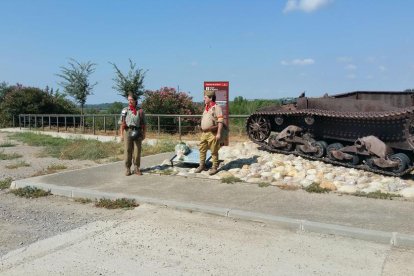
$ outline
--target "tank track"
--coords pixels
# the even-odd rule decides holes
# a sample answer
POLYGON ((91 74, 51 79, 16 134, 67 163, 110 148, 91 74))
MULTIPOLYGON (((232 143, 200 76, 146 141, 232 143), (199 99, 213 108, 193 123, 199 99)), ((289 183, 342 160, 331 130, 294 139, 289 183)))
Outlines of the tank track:
MULTIPOLYGON (((369 121, 375 121, 375 123, 385 127, 392 122, 396 123, 399 126, 404 129, 408 129, 409 125, 407 122, 414 114, 414 107, 408 107, 384 112, 341 112, 324 110, 310 109, 288 110, 273 110, 259 111, 252 114, 246 119, 246 130, 249 126, 249 118, 257 115, 266 117, 275 116, 304 116, 302 117, 311 116, 318 116, 337 119, 349 119, 354 120, 357 124, 361 119, 369 121)), ((396 173, 389 171, 372 168, 364 164, 354 165, 333 160, 326 157, 319 158, 295 151, 286 151, 274 148, 270 146, 265 142, 255 141, 249 134, 249 138, 255 143, 261 146, 261 149, 270 152, 285 154, 291 154, 312 160, 316 160, 335 165, 358 169, 380 174, 397 177, 400 177, 408 173, 414 169, 412 162, 408 168, 400 173, 396 173)), ((347 134, 350 136, 358 136, 358 132, 351 134, 347 134)), ((333 133, 334 136, 341 135, 338 133, 333 133)), ((341 142, 339 138, 337 142, 341 142)))
POLYGON ((366 165, 357 165, 355 166, 347 163, 343 163, 338 161, 335 161, 325 157, 321 158, 318 158, 311 156, 295 151, 285 151, 276 149, 269 146, 265 143, 255 142, 257 144, 261 146, 259 149, 274 153, 286 154, 287 155, 292 154, 296 156, 300 156, 306 159, 308 159, 316 161, 322 161, 322 162, 345 167, 358 169, 375 173, 389 176, 400 177, 406 174, 407 174, 414 169, 414 165, 408 168, 404 171, 399 173, 394 173, 390 171, 379 170, 373 169, 369 167, 366 165))

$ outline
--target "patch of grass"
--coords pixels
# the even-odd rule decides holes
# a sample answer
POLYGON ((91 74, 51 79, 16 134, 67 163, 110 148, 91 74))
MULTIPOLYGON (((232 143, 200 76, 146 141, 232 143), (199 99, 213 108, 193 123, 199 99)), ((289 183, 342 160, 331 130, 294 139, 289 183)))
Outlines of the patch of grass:
POLYGON ((61 164, 51 164, 53 165, 49 165, 46 170, 48 173, 52 173, 57 171, 66 169, 67 167, 65 165, 61 164))
POLYGON ((14 164, 6 165, 5 167, 8 169, 16 169, 22 167, 28 167, 32 166, 28 163, 24 161, 20 161, 14 164))
POLYGON ((113 200, 103 198, 96 202, 95 205, 97 207, 101 207, 109 209, 120 209, 118 208, 127 209, 132 209, 139 206, 138 202, 137 204, 135 200, 136 199, 130 199, 124 198, 113 200))
POLYGON ((1 180, 0 181, 0 190, 7 189, 10 187, 12 180, 12 178, 8 177, 10 178, 8 178, 1 180))
POLYGON ((330 192, 330 190, 325 188, 321 188, 318 183, 313 183, 304 189, 306 190, 306 191, 310 193, 325 193, 330 192))
POLYGON ((75 159, 80 160, 97 160, 110 157, 116 157, 122 153, 122 145, 118 143, 114 142, 102 142, 95 140, 73 140, 73 143, 67 144, 63 149, 62 147, 60 158, 63 159, 67 159, 71 160, 75 159))
POLYGON ((262 182, 257 185, 260 187, 266 187, 270 186, 270 183, 266 182, 262 182))
POLYGON ((75 198, 74 201, 77 202, 84 204, 88 204, 92 202, 92 200, 87 198, 75 198))
POLYGON ((44 147, 44 156, 49 156, 62 159, 76 160, 94 160, 94 161, 105 158, 116 157, 121 154, 123 145, 115 142, 101 142, 96 140, 76 139, 68 139, 53 137, 47 135, 25 132, 27 133, 16 133, 11 136, 11 138, 22 142, 32 146, 40 146, 44 147))
POLYGON ((25 186, 27 187, 15 189, 10 192, 14 194, 14 195, 27 198, 35 198, 47 196, 51 195, 51 191, 50 190, 46 191, 35 187, 29 186, 25 186))
POLYGON ((15 153, 9 153, 11 154, 4 153, 4 150, 0 152, 0 160, 7 160, 16 159, 22 157, 22 155, 15 153))
POLYGON ((172 175, 174 171, 171 169, 167 169, 165 170, 156 170, 155 172, 161 175, 172 175))
POLYGON ((225 177, 221 179, 221 182, 224 183, 228 184, 232 184, 236 182, 241 182, 243 181, 239 178, 234 176, 228 176, 230 177, 225 177))
POLYGON ((143 144, 142 149, 142 156, 145 156, 160 153, 168 152, 172 152, 175 150, 175 146, 177 143, 176 141, 168 140, 160 140, 154 145, 143 144))
POLYGON ((1 142, 0 147, 13 147, 17 145, 15 144, 10 141, 6 141, 2 143, 1 142))
POLYGON ((359 192, 354 193, 355 196, 365 197, 369 198, 382 199, 387 199, 391 200, 395 197, 401 197, 401 195, 396 194, 384 193, 379 190, 376 190, 378 191, 368 193, 357 191, 359 192))

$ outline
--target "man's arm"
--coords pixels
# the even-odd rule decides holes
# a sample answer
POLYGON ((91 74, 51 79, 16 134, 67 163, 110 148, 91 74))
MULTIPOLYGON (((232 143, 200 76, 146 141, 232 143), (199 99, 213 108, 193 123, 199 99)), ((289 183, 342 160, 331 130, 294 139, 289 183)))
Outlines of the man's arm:
POLYGON ((217 129, 216 140, 220 140, 221 136, 222 128, 223 128, 223 124, 222 122, 218 122, 217 127, 218 127, 217 129))

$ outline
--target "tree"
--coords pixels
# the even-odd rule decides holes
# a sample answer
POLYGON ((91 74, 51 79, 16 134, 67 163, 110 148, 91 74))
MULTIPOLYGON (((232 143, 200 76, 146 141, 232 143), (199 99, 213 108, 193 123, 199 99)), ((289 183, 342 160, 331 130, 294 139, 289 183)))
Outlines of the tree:
POLYGON ((124 75, 120 70, 114 63, 109 63, 114 67, 116 76, 113 79, 115 83, 113 89, 117 90, 119 95, 123 96, 123 97, 127 98, 129 93, 133 94, 139 99, 144 93, 144 86, 143 84, 146 72, 142 69, 136 68, 136 64, 129 58, 130 69, 127 75, 124 75))
MULTIPOLYGON (((174 88, 168 87, 164 87, 155 91, 146 91, 144 100, 142 103, 142 107, 146 113, 153 114, 174 114, 187 115, 202 114, 202 106, 193 102, 191 97, 186 92, 177 92, 174 88)), ((160 118, 160 123, 164 131, 172 133, 177 132, 177 118, 160 118)), ((194 126, 198 124, 199 120, 191 118, 186 118, 181 121, 183 129, 183 132, 188 132, 194 129, 194 126)), ((154 121, 153 124, 159 123, 154 121)))
POLYGON ((20 114, 72 114, 76 112, 76 106, 70 101, 63 98, 58 98, 38 88, 30 87, 24 87, 20 85, 7 87, 7 91, 4 95, 3 99, 0 103, 0 126, 8 126, 13 119, 20 114))
POLYGON ((73 97, 77 103, 81 105, 81 114, 83 114, 83 108, 86 102, 87 97, 92 94, 93 87, 98 83, 90 84, 89 79, 90 75, 95 72, 95 68, 96 64, 92 63, 89 61, 85 63, 81 63, 71 58, 69 62, 69 67, 61 67, 61 74, 56 74, 64 80, 59 83, 63 88, 65 92, 69 95, 73 97))

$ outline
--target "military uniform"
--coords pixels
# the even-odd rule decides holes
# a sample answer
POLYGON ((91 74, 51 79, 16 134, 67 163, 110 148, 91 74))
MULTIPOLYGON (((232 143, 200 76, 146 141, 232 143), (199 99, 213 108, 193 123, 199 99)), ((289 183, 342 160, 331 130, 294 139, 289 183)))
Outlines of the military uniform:
POLYGON ((121 115, 120 124, 123 124, 125 132, 124 135, 124 154, 125 166, 128 174, 130 174, 130 168, 133 162, 135 169, 135 173, 140 174, 140 164, 142 144, 143 136, 145 133, 145 129, 146 121, 144 112, 138 107, 136 107, 136 116, 133 112, 129 107, 125 107, 122 111, 121 115), (140 131, 140 136, 136 139, 131 138, 131 133, 133 130, 137 130, 140 131))
MULTIPOLYGON (((217 172, 219 158, 218 156, 218 152, 220 148, 220 139, 219 142, 216 138, 218 129, 217 127, 219 123, 223 123, 223 115, 221 107, 217 105, 212 101, 211 104, 206 106, 203 113, 201 121, 201 129, 203 132, 201 136, 200 145, 199 152, 200 150, 200 166, 197 172, 199 172, 205 167, 205 163, 207 151, 209 148, 211 152, 213 166, 212 169, 213 174, 217 172), (210 129, 213 127, 213 130, 210 129)), ((206 94, 209 95, 208 93, 212 91, 206 91, 206 94)))

